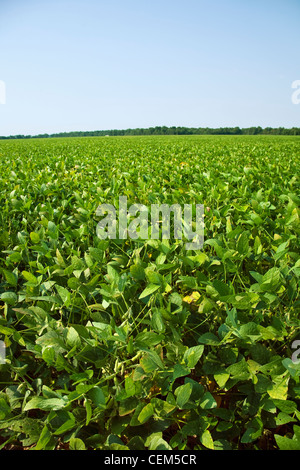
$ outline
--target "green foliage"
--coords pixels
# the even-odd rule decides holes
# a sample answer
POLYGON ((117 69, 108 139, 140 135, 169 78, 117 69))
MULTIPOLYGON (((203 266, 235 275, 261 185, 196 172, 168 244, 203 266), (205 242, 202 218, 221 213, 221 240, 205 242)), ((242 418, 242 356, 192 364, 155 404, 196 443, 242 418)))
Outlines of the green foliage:
POLYGON ((0 339, 6 344, 6 364, 0 364, 0 449, 9 446, 47 450, 60 449, 148 449, 153 450, 176 449, 299 449, 300 366, 291 360, 293 340, 299 339, 299 163, 300 140, 296 137, 237 137, 148 137, 100 139, 95 138, 7 141, 0 143, 1 222, 0 245, 0 339), (119 195, 127 195, 128 204, 205 204, 205 243, 202 250, 186 252, 184 241, 175 239, 165 240, 100 240, 97 236, 97 207, 104 202, 117 207, 119 195))

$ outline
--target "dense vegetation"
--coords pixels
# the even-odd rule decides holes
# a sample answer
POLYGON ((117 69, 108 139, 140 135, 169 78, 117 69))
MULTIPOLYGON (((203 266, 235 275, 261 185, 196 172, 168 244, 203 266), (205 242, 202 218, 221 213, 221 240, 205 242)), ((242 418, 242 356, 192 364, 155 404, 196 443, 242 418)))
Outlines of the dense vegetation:
POLYGON ((100 130, 96 131, 83 131, 63 132, 52 134, 41 134, 33 136, 29 135, 22 135, 2 136, 0 139, 17 139, 40 138, 76 137, 123 136, 136 136, 159 135, 292 135, 290 136, 300 135, 300 128, 285 128, 281 127, 277 128, 273 128, 269 127, 263 128, 259 126, 247 128, 232 127, 218 128, 198 128, 178 127, 174 126, 170 127, 164 126, 157 126, 155 127, 146 128, 126 129, 100 130))
POLYGON ((244 136, 210 136, 158 137, 13 140, 0 142, 1 229, 0 238, 0 339, 6 343, 6 363, 0 366, 0 448, 77 449, 300 449, 300 366, 292 360, 292 342, 299 337, 299 169, 300 141, 298 137, 244 136), (117 205, 120 194, 128 197, 128 203, 205 204, 205 243, 202 251, 185 251, 183 240, 100 240, 96 235, 96 208, 103 202, 117 205))

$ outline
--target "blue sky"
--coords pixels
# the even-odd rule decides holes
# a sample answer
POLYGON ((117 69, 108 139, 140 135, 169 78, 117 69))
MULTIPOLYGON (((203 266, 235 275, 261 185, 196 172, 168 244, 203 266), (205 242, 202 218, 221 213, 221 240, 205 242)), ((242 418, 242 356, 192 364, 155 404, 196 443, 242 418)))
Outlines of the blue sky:
POLYGON ((135 128, 161 125, 197 127, 248 126, 300 127, 300 106, 292 103, 292 82, 300 79, 300 0, 184 0, 50 0, 0 0, 0 80, 6 83, 6 105, 0 105, 0 135, 51 133, 63 131, 135 128))

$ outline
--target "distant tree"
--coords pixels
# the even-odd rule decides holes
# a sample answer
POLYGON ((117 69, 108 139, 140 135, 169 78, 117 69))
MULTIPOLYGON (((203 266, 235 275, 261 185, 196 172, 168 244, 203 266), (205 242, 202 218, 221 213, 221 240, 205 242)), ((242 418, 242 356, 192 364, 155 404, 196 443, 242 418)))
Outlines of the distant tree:
POLYGON ((198 128, 178 127, 174 126, 170 127, 164 126, 158 126, 147 128, 125 129, 102 130, 90 131, 75 131, 51 134, 27 135, 22 135, 0 136, 0 140, 17 139, 46 138, 79 137, 92 137, 111 136, 160 135, 257 135, 261 134, 268 135, 300 135, 300 128, 294 127, 290 129, 287 129, 283 127, 275 128, 267 127, 263 129, 261 126, 247 128, 231 127, 209 128, 198 128))

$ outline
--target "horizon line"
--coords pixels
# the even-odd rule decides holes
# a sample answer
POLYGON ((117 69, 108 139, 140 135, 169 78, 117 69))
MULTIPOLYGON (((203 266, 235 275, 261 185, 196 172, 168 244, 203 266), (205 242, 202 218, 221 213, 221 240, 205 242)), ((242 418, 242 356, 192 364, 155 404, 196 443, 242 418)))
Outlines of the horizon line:
POLYGON ((166 126, 151 127, 139 128, 114 129, 82 131, 65 131, 52 133, 26 134, 17 134, 4 136, 0 136, 0 140, 13 139, 55 138, 64 137, 73 137, 128 136, 167 135, 261 135, 300 135, 300 128, 295 126, 291 127, 274 127, 268 126, 263 128, 260 126, 253 126, 240 128, 239 126, 209 127, 166 126))

